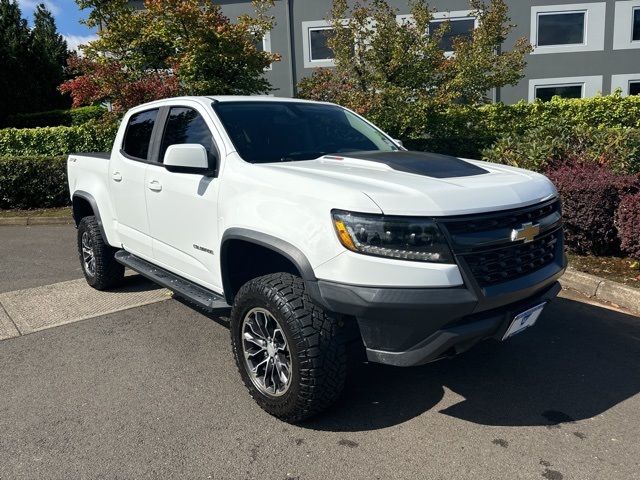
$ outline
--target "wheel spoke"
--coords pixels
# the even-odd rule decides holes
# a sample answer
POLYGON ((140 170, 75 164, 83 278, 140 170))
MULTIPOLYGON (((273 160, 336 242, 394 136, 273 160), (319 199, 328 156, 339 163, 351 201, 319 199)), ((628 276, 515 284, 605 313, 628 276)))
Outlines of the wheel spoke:
POLYGON ((266 347, 266 341, 263 339, 259 338, 255 338, 251 333, 245 331, 244 336, 245 341, 252 343, 258 347, 263 351, 266 347))
POLYGON ((288 390, 291 380, 291 360, 286 337, 276 318, 270 312, 263 308, 254 308, 245 315, 242 326, 242 346, 244 354, 244 361, 253 383, 259 390, 268 395, 277 396, 284 394, 288 390))

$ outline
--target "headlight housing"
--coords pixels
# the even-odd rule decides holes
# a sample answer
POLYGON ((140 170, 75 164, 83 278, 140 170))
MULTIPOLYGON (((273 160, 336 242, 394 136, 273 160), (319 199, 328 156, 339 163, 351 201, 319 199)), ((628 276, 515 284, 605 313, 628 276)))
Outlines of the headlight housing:
POLYGON ((445 238, 437 224, 432 219, 417 217, 405 217, 355 213, 338 210, 332 210, 332 217, 335 230, 341 243, 349 250, 363 254, 381 257, 415 261, 442 263, 454 263, 453 255, 445 238))

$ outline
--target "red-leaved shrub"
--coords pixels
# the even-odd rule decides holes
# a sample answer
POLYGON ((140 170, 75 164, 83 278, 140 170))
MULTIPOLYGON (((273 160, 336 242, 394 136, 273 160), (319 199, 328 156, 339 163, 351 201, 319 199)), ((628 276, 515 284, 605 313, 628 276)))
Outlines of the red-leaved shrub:
POLYGON ((611 255, 620 254, 620 242, 614 220, 621 197, 640 192, 640 175, 616 175, 607 168, 596 164, 582 165, 565 166, 545 173, 554 182, 562 198, 566 245, 571 251, 581 254, 611 255))
POLYGON ((624 196, 621 201, 616 213, 615 221, 618 231, 618 235, 621 242, 621 249, 630 256, 635 259, 640 260, 640 193, 638 194, 624 196))

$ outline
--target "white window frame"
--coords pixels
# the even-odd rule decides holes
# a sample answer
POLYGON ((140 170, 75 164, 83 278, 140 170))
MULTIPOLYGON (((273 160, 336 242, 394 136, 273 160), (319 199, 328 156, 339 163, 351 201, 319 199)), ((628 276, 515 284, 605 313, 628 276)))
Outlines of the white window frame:
POLYGON ((531 8, 530 42, 534 48, 532 54, 568 53, 590 51, 604 51, 606 2, 599 2, 597 3, 588 3, 557 5, 533 6, 531 8), (564 44, 549 46, 538 46, 538 20, 541 15, 579 13, 585 13, 584 38, 583 44, 564 44))
POLYGON ((632 40, 633 28, 633 17, 634 11, 640 9, 640 0, 627 0, 625 1, 615 1, 615 8, 614 26, 613 47, 614 50, 631 49, 636 49, 640 48, 640 40, 632 40))
POLYGON ((628 96, 629 92, 630 82, 640 82, 640 73, 636 73, 634 74, 626 74, 612 75, 611 80, 611 93, 613 93, 616 89, 620 88, 622 91, 622 96, 628 96))
POLYGON ((582 98, 587 98, 596 96, 602 92, 603 76, 584 76, 582 77, 562 77, 556 78, 530 79, 528 87, 528 98, 530 102, 534 102, 536 99, 536 88, 541 87, 577 86, 578 85, 582 86, 582 98))
MULTIPOLYGON (((447 20, 454 21, 459 20, 474 19, 474 29, 477 29, 479 25, 479 19, 478 12, 474 10, 460 10, 458 11, 449 11, 433 12, 431 21, 443 21, 447 20)), ((397 15, 396 20, 401 24, 412 21, 414 17, 410 14, 405 14, 403 15, 397 15)), ((453 55, 455 51, 444 51, 445 56, 449 57, 453 55)))
MULTIPOLYGON (((311 45, 310 36, 312 31, 323 30, 333 30, 333 26, 332 22, 325 20, 321 20, 317 21, 310 21, 302 22, 303 47, 304 61, 304 68, 331 67, 335 67, 335 59, 325 59, 313 60, 311 56, 311 45)), ((347 22, 344 19, 343 22, 347 22)))

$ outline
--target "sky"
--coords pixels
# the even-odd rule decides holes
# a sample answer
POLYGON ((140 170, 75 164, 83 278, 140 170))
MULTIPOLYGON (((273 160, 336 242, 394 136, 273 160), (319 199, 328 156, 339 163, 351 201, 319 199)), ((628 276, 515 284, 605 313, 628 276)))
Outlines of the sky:
POLYGON ((65 37, 69 50, 75 50, 79 44, 85 43, 90 40, 96 38, 95 31, 91 30, 85 25, 80 23, 80 20, 86 17, 88 11, 81 11, 74 0, 17 0, 22 12, 22 16, 28 20, 31 27, 33 12, 37 4, 44 3, 54 16, 59 33, 65 37))

